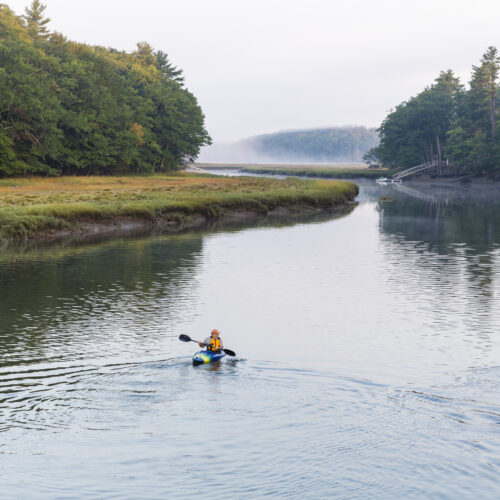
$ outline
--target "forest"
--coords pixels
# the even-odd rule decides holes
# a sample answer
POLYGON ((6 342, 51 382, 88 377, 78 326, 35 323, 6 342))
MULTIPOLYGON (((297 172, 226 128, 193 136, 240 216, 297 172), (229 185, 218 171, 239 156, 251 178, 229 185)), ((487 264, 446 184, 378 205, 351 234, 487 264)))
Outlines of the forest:
POLYGON ((364 159, 368 162, 375 163, 379 162, 396 170, 409 167, 435 159, 442 161, 447 159, 455 168, 455 172, 494 177, 500 176, 500 145, 497 136, 496 124, 499 117, 500 85, 499 79, 500 61, 496 47, 490 46, 483 55, 478 66, 472 66, 472 73, 468 87, 464 86, 452 70, 442 71, 433 83, 416 96, 400 104, 386 116, 379 129, 380 145, 370 150, 364 159))
POLYGON ((364 154, 379 143, 375 129, 358 126, 350 127, 336 127, 280 132, 256 136, 245 140, 245 145, 264 157, 279 161, 309 161, 324 162, 347 161, 361 161, 364 154))
POLYGON ((49 31, 49 20, 45 15, 45 6, 38 0, 34 0, 22 16, 17 16, 6 4, 0 4, 0 176, 137 173, 158 172, 176 169, 182 163, 196 158, 201 147, 212 142, 204 126, 204 116, 196 99, 185 87, 182 71, 173 65, 165 52, 153 49, 147 42, 138 42, 136 51, 130 52, 72 42, 60 33, 49 31))

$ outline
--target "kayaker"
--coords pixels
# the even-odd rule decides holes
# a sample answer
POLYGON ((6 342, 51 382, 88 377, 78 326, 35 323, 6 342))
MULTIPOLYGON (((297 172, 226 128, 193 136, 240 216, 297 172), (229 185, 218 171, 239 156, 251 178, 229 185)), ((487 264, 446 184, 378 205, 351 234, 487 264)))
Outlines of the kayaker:
POLYGON ((213 352, 220 353, 223 348, 223 343, 220 337, 220 332, 216 329, 211 331, 211 336, 206 338, 203 342, 198 342, 200 347, 207 347, 207 350, 213 352))

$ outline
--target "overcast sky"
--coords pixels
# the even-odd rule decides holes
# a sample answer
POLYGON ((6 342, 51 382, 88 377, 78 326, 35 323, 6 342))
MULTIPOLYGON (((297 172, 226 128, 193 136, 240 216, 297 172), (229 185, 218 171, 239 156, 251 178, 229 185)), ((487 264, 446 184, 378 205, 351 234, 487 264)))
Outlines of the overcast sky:
MULTIPOLYGON (((77 41, 113 47, 130 51, 142 39, 168 53, 172 62, 184 70, 187 86, 197 97, 205 113, 207 128, 216 142, 230 141, 252 135, 286 129, 351 124, 377 126, 392 107, 423 89, 444 69, 451 68, 467 83, 472 64, 477 64, 489 44, 500 48, 500 0, 490 0, 194 0, 46 0, 47 14, 52 20, 50 27, 77 41)), ((2 0, 20 15, 31 0, 2 0)))

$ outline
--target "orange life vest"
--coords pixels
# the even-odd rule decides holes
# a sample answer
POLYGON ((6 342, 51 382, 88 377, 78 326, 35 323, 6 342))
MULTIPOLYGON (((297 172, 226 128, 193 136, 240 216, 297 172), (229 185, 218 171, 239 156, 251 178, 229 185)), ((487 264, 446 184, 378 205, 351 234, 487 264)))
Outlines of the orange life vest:
POLYGON ((212 336, 210 344, 207 346, 207 350, 210 351, 216 352, 220 352, 221 348, 221 342, 220 338, 214 339, 212 336))

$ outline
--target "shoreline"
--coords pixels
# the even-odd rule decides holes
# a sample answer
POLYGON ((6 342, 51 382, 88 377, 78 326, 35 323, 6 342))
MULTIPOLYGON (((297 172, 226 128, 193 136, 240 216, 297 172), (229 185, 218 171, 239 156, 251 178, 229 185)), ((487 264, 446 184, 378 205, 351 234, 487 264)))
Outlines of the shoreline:
POLYGON ((187 165, 202 168, 211 168, 219 170, 230 169, 253 168, 251 167, 262 168, 282 168, 309 169, 324 168, 344 170, 348 169, 353 170, 364 170, 368 168, 367 164, 360 162, 349 162, 302 163, 288 163, 276 162, 272 163, 236 162, 194 162, 187 165))
POLYGON ((74 239, 83 241, 99 237, 107 238, 151 232, 177 233, 186 229, 197 228, 212 222, 240 222, 271 218, 281 218, 325 212, 338 213, 353 207, 359 190, 358 185, 343 181, 280 180, 259 178, 234 178, 180 173, 167 176, 107 178, 71 178, 12 180, 0 187, 0 240, 7 244, 33 241, 48 242, 74 239))
MULTIPOLYGON (((354 164, 243 164, 220 164, 200 163, 198 164, 189 164, 186 171, 205 173, 212 173, 228 171, 235 171, 241 174, 255 174, 260 175, 297 177, 303 179, 307 179, 372 180, 385 176, 391 176, 387 169, 370 169, 359 166, 354 167, 354 164)), ((448 176, 438 176, 434 177, 424 174, 415 176, 402 181, 407 183, 412 182, 464 185, 470 184, 479 185, 496 185, 500 182, 500 178, 490 178, 484 175, 474 177, 464 174, 448 176)))
POLYGON ((186 171, 195 172, 213 173, 222 172, 235 171, 241 174, 252 174, 274 176, 284 175, 289 177, 325 179, 346 179, 350 180, 355 179, 375 179, 386 174, 388 171, 381 169, 370 169, 362 164, 253 164, 188 164, 186 171))
POLYGON ((48 230, 40 232, 27 239, 4 239, 7 245, 30 242, 47 243, 57 243, 66 240, 86 242, 96 239, 104 240, 121 237, 156 233, 165 234, 176 234, 193 229, 199 229, 212 223, 230 226, 238 222, 245 223, 269 220, 274 221, 283 221, 292 220, 296 217, 333 216, 346 214, 358 204, 354 201, 347 204, 337 205, 327 208, 319 208, 307 205, 294 205, 275 209, 265 213, 259 213, 259 211, 231 209, 224 210, 216 217, 210 218, 197 213, 187 217, 181 222, 167 218, 159 217, 153 220, 144 218, 119 216, 109 220, 99 221, 83 220, 79 221, 69 228, 48 230))

